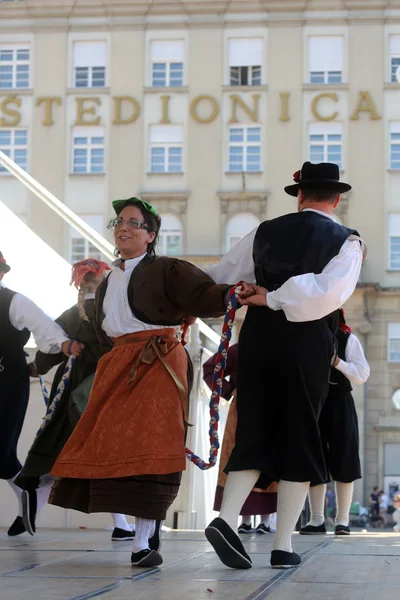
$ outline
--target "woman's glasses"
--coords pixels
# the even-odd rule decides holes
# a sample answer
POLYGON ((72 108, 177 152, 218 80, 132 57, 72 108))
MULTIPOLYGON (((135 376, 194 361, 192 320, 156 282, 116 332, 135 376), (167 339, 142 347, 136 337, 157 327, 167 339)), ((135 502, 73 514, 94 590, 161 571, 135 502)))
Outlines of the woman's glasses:
POLYGON ((110 219, 107 224, 107 229, 112 229, 121 226, 125 223, 129 229, 144 229, 149 230, 148 226, 142 222, 137 219, 133 218, 126 220, 121 217, 115 217, 117 218, 110 219))

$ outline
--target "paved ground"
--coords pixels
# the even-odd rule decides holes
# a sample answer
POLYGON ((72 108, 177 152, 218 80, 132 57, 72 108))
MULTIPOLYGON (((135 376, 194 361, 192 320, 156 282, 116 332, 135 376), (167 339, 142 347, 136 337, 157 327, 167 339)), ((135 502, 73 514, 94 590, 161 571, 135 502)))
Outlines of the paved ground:
POLYGON ((294 549, 303 556, 302 566, 294 571, 277 571, 269 568, 269 555, 272 543, 272 535, 261 536, 254 534, 242 537, 253 561, 253 569, 246 571, 230 570, 219 563, 202 532, 176 531, 164 533, 162 553, 165 561, 161 568, 144 570, 130 567, 131 542, 111 543, 110 532, 95 530, 58 530, 50 529, 41 531, 33 538, 25 534, 16 538, 8 538, 4 530, 0 530, 0 600, 86 600, 98 598, 105 600, 247 600, 301 600, 400 600, 400 534, 388 533, 354 533, 348 538, 336 538, 332 535, 307 537, 294 535, 294 549))

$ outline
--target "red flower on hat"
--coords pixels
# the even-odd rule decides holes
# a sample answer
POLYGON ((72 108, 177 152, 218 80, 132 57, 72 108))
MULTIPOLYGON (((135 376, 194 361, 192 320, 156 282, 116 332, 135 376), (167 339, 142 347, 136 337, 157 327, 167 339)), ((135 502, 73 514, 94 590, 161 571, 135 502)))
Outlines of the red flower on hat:
POLYGON ((301 179, 301 170, 297 170, 293 175, 293 179, 295 183, 299 183, 301 179))

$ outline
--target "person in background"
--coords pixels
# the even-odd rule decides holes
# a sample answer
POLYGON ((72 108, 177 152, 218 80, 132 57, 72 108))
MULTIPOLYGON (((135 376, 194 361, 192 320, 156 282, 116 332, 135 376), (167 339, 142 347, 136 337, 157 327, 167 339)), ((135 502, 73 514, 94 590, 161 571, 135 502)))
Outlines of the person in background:
POLYGON ((373 490, 370 495, 369 499, 371 514, 374 518, 379 516, 379 490, 378 486, 374 486, 373 490))
POLYGON ((382 523, 382 528, 385 528, 387 524, 388 498, 383 489, 379 493, 379 516, 381 517, 382 523))

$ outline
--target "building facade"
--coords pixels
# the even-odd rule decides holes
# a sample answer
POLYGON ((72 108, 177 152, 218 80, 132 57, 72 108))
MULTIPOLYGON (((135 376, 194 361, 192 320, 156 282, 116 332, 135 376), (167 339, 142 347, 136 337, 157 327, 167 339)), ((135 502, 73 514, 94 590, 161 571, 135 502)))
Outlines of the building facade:
MULTIPOLYGON (((359 412, 364 479, 357 489, 358 498, 364 501, 372 485, 386 486, 400 480, 400 403, 396 395, 400 380, 400 1, 345 2, 333 0, 196 1, 96 0, 1 0, 0 5, 0 148, 90 225, 111 240, 106 224, 111 215, 110 200, 137 195, 157 206, 163 218, 159 253, 185 256, 201 265, 211 263, 262 221, 296 209, 296 201, 282 191, 305 160, 337 162, 343 180, 351 183, 354 189, 343 197, 337 216, 342 223, 356 228, 368 244, 369 254, 363 266, 360 283, 347 308, 348 320, 363 343, 371 368, 370 382, 355 392, 359 412)), ((54 249, 72 262, 99 252, 52 212, 0 167, 0 199, 54 249)))

